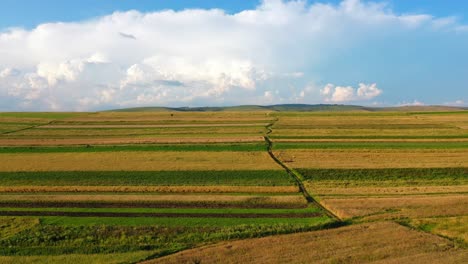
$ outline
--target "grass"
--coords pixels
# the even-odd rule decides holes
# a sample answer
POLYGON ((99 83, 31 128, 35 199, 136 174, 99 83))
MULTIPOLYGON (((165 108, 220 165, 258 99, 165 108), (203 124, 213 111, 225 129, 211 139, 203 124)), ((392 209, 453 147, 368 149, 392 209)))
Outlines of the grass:
POLYGON ((326 217, 303 219, 272 219, 268 218, 252 219, 206 218, 175 218, 102 218, 84 217, 80 218, 58 217, 40 217, 40 226, 18 233, 14 236, 4 240, 0 240, 0 255, 47 255, 111 253, 147 250, 152 251, 156 250, 164 254, 192 247, 198 244, 234 239, 247 238, 303 231, 313 230, 331 223, 330 219, 326 217))
POLYGON ((56 256, 45 255, 43 256, 0 256, 0 262, 6 264, 27 264, 31 263, 40 264, 73 264, 82 263, 105 264, 136 263, 142 261, 151 256, 158 253, 160 251, 138 251, 126 253, 102 254, 67 254, 56 256))
POLYGON ((433 180, 438 181, 468 181, 468 168, 463 167, 459 168, 407 168, 397 169, 393 168, 383 169, 296 169, 303 176, 305 180, 322 181, 332 180, 337 181, 406 181, 408 182, 422 180, 429 181, 433 180))
POLYGON ((445 217, 425 218, 415 219, 410 222, 411 225, 416 227, 427 232, 435 233, 436 234, 454 239, 459 241, 463 244, 468 245, 468 216, 464 216, 450 217, 445 217))
POLYGON ((34 118, 53 119, 61 119, 73 117, 82 116, 86 114, 84 113, 75 113, 55 112, 2 112, 1 114, 0 112, 0 117, 4 117, 17 118, 19 119, 24 118, 34 118))
POLYGON ((30 229, 39 224, 39 220, 37 218, 17 217, 0 217, 0 240, 5 239, 25 230, 26 230, 30 229))
POLYGON ((171 186, 203 186, 210 185, 247 186, 283 186, 294 185, 294 181, 286 172, 279 170, 258 170, 254 171, 248 170, 234 170, 232 171, 125 171, 82 171, 72 172, 68 171, 58 172, 0 172, 0 185, 3 186, 154 186, 158 185, 171 186))
POLYGON ((218 152, 227 151, 265 151, 267 147, 265 143, 244 143, 242 144, 160 144, 144 145, 146 144, 138 145, 120 145, 122 146, 115 145, 93 146, 89 145, 79 146, 72 146, 42 147, 0 147, 0 153, 47 153, 92 152, 114 152, 137 151, 212 151, 218 152))

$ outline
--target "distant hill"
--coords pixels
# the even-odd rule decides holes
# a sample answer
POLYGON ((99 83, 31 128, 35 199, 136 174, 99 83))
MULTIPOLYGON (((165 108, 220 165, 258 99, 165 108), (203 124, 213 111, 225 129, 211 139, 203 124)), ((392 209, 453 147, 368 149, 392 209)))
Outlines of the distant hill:
POLYGON ((140 107, 109 110, 109 112, 165 112, 169 111, 186 112, 190 111, 197 112, 207 112, 211 111, 215 112, 228 111, 269 111, 286 112, 290 111, 307 112, 339 112, 348 111, 371 112, 397 111, 408 112, 428 112, 451 111, 461 111, 468 110, 468 107, 436 106, 409 106, 387 107, 370 107, 354 105, 324 104, 316 104, 312 105, 306 104, 281 104, 277 105, 270 105, 266 106, 254 105, 226 106, 228 107, 176 107, 178 108, 170 107, 140 107))

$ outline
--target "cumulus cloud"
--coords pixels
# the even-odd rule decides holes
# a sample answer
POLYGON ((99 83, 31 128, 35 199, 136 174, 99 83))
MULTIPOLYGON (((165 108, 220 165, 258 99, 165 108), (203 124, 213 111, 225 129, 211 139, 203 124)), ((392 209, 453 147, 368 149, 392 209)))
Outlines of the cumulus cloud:
POLYGON ((321 94, 325 102, 331 102, 338 103, 356 101, 360 101, 369 100, 378 96, 383 92, 377 86, 377 84, 368 84, 360 83, 357 89, 350 86, 336 86, 332 84, 328 84, 320 90, 320 94, 321 94))
MULTIPOLYGON (((178 11, 168 10, 145 13, 135 11, 119 12, 87 21, 68 23, 44 23, 31 30, 19 29, 9 29, 0 34, 0 105, 6 105, 6 101, 17 103, 7 105, 15 109, 22 107, 33 110, 51 109, 70 110, 83 110, 142 105, 200 105, 292 102, 299 99, 322 100, 319 92, 309 89, 291 93, 291 87, 301 86, 304 82, 316 83, 320 76, 314 76, 313 68, 325 61, 337 50, 344 49, 363 42, 375 33, 392 38, 420 29, 461 31, 465 26, 450 18, 436 18, 427 14, 411 15, 395 14, 383 4, 353 0, 345 0, 337 5, 297 1, 263 0, 256 9, 230 14, 218 9, 205 10, 193 9, 178 11)), ((320 91, 325 102, 365 101, 379 96, 382 92, 375 84, 361 84, 357 87, 328 85, 320 91)))

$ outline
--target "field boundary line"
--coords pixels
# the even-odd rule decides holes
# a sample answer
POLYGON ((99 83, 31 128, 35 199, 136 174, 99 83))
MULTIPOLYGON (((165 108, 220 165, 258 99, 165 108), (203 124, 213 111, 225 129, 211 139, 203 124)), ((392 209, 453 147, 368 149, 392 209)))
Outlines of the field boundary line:
POLYGON ((288 174, 295 180, 298 186, 300 191, 308 203, 313 204, 322 209, 325 213, 325 214, 334 219, 342 222, 342 219, 335 214, 329 210, 324 206, 308 192, 304 185, 302 181, 302 176, 297 172, 287 166, 280 160, 274 154, 272 150, 273 143, 269 137, 269 134, 271 134, 273 125, 280 119, 277 118, 270 123, 266 126, 267 132, 264 137, 268 147, 267 151, 271 158, 284 169, 285 169, 288 174))

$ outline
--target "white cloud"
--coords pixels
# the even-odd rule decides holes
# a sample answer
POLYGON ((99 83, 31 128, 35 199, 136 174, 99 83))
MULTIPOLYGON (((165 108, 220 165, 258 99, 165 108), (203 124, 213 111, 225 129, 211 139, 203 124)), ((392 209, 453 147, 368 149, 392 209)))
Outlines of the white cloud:
MULTIPOLYGON (((291 92, 289 87, 301 87, 305 83, 316 83, 320 76, 314 76, 313 69, 327 61, 329 56, 365 41, 376 34, 393 37, 423 28, 433 30, 439 29, 461 31, 465 27, 452 18, 436 18, 427 14, 405 15, 396 14, 383 4, 353 0, 345 0, 337 5, 315 3, 310 5, 305 1, 264 0, 256 9, 230 14, 218 9, 204 10, 163 11, 144 13, 134 11, 120 12, 86 21, 42 24, 31 30, 10 29, 0 34, 0 104, 6 101, 19 102, 16 106, 31 109, 83 110, 100 108, 149 104, 161 105, 194 104, 198 105, 260 103, 266 101, 274 103, 302 100, 322 100, 317 88, 291 92)), ((382 91, 374 84, 369 85, 360 84, 359 88, 335 86, 322 88, 323 99, 330 102, 340 102, 368 100, 379 96, 382 91)))
POLYGON ((344 102, 359 101, 369 100, 374 98, 378 96, 383 92, 379 89, 376 84, 369 84, 360 83, 358 88, 356 89, 350 86, 336 86, 332 84, 328 84, 319 91, 325 101, 328 102, 340 103, 344 102))
POLYGON ((456 101, 449 102, 445 102, 444 105, 453 106, 464 106, 465 104, 466 103, 462 100, 454 100, 456 101))
POLYGON ((415 99, 411 102, 407 102, 399 103, 398 106, 422 106, 427 105, 423 102, 415 99))

